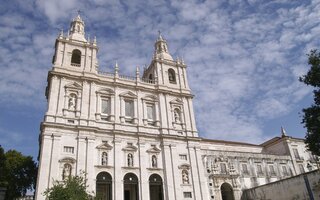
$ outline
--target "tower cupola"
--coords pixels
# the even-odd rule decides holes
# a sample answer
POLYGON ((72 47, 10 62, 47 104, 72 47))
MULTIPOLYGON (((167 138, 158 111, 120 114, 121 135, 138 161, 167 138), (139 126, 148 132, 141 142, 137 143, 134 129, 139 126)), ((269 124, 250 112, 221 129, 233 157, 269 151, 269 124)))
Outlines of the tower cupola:
POLYGON ((84 27, 85 29, 85 24, 80 15, 80 13, 78 13, 77 17, 75 17, 72 21, 70 25, 70 27, 69 34, 70 32, 69 38, 73 40, 77 40, 79 41, 86 42, 87 40, 85 38, 85 32, 84 27))
POLYGON ((155 43, 155 57, 157 58, 170 60, 172 61, 173 59, 171 55, 169 54, 168 47, 166 40, 164 39, 163 38, 159 30, 159 34, 158 38, 155 43))

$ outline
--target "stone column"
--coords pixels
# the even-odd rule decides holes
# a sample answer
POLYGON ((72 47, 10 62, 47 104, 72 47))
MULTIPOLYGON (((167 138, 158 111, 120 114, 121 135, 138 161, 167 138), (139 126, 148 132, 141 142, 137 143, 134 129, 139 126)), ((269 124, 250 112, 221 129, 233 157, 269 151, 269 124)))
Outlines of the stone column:
POLYGON ((86 157, 86 161, 84 169, 87 174, 87 177, 91 177, 92 178, 88 178, 87 183, 90 186, 87 188, 88 192, 90 192, 95 191, 96 194, 96 192, 95 188, 96 184, 95 182, 96 176, 94 167, 95 165, 94 159, 96 155, 95 144, 95 138, 91 137, 86 137, 86 157))
POLYGON ((173 166, 171 158, 171 153, 170 144, 168 143, 163 143, 162 146, 162 152, 163 158, 162 158, 164 174, 164 199, 171 200, 179 200, 177 199, 176 198, 176 194, 174 181, 174 177, 177 175, 173 173, 172 165, 173 166))
POLYGON ((109 118, 111 122, 115 121, 115 108, 114 110, 115 103, 114 105, 115 100, 115 96, 113 95, 111 95, 110 100, 110 109, 111 107, 110 112, 110 118, 109 118))
POLYGON ((54 117, 57 107, 59 88, 59 81, 57 76, 53 76, 52 75, 50 84, 47 86, 51 88, 48 88, 48 110, 46 114, 46 121, 54 122, 53 115, 54 117))
POLYGON ((55 134, 53 136, 52 148, 51 157, 50 165, 51 163, 50 170, 50 178, 49 187, 52 187, 53 185, 53 180, 61 180, 62 176, 60 174, 60 170, 59 157, 61 149, 60 141, 61 137, 61 135, 55 134))
POLYGON ((124 191, 123 184, 123 176, 121 168, 122 168, 122 155, 123 153, 121 149, 121 139, 119 138, 114 138, 114 142, 113 140, 114 146, 113 150, 114 156, 114 168, 113 187, 113 199, 119 200, 123 200, 123 195, 124 191))
POLYGON ((43 192, 49 187, 50 176, 49 172, 50 170, 51 156, 53 141, 53 136, 49 135, 41 135, 41 144, 39 166, 37 182, 36 193, 36 199, 39 200, 43 200, 46 198, 43 196, 43 192))

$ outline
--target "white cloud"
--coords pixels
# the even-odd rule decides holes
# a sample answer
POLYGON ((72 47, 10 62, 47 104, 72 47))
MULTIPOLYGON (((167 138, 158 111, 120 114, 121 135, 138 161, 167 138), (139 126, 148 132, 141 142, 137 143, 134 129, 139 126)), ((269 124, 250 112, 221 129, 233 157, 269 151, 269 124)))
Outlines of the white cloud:
POLYGON ((136 67, 149 63, 153 52, 153 43, 160 29, 169 43, 169 49, 173 56, 183 56, 188 66, 188 76, 190 85, 196 95, 195 104, 197 121, 200 134, 206 137, 256 142, 265 138, 263 127, 265 121, 290 113, 310 90, 298 82, 298 77, 307 71, 305 53, 318 46, 320 42, 316 39, 320 33, 319 24, 316 19, 320 17, 319 2, 314 1, 310 2, 292 3, 285 1, 259 2, 252 0, 247 3, 243 1, 203 1, 146 1, 142 4, 131 1, 124 2, 115 0, 111 1, 61 1, 40 0, 35 2, 33 7, 27 7, 25 11, 2 15, 0 38, 3 42, 0 46, 0 57, 2 72, 0 76, 0 88, 1 102, 28 104, 32 102, 43 101, 43 94, 46 82, 46 74, 51 65, 54 43, 59 28, 67 28, 71 19, 79 8, 83 11, 82 15, 86 23, 86 30, 91 36, 98 35, 100 68, 112 72, 114 63, 118 61, 122 73, 134 76, 136 67), (39 13, 31 17, 23 12, 39 13))

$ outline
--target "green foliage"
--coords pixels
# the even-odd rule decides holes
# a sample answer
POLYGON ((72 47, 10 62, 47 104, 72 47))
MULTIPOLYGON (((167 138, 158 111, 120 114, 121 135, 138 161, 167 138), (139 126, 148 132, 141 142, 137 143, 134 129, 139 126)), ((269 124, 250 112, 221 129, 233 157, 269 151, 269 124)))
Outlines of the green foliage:
POLYGON ((0 173, 1 171, 0 176, 0 187, 6 187, 8 183, 7 182, 5 179, 4 173, 1 172, 4 172, 5 168, 4 169, 5 163, 5 159, 6 161, 5 156, 4 150, 1 146, 0 144, 0 173))
POLYGON ((63 181, 60 182, 56 181, 52 187, 48 189, 44 192, 45 196, 50 200, 87 200, 92 199, 90 195, 86 192, 87 185, 86 184, 86 180, 83 176, 83 174, 79 176, 72 176, 63 181))
POLYGON ((36 163, 33 161, 31 156, 24 156, 19 152, 15 150, 9 150, 5 154, 3 148, 0 147, 0 182, 1 186, 3 186, 7 188, 5 200, 10 200, 22 196, 26 194, 27 190, 31 190, 35 188, 36 183, 37 169, 36 163))
POLYGON ((320 53, 316 50, 312 50, 309 55, 308 64, 310 65, 310 69, 305 76, 300 77, 300 81, 306 84, 314 87, 314 103, 308 108, 303 109, 303 113, 304 113, 303 117, 302 122, 307 129, 306 139, 305 141, 308 148, 314 154, 320 156, 320 53))

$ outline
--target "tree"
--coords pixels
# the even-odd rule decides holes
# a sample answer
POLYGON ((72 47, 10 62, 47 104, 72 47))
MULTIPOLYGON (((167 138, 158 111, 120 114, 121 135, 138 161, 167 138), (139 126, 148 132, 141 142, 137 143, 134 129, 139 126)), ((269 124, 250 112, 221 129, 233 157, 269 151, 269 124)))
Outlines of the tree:
POLYGON ((300 77, 300 81, 310 86, 314 87, 313 95, 314 93, 314 103, 310 107, 303 109, 303 113, 304 113, 303 117, 302 122, 307 130, 305 143, 310 151, 315 155, 320 156, 320 53, 316 50, 311 50, 310 54, 308 54, 308 63, 311 67, 305 76, 300 77))
POLYGON ((92 199, 90 195, 86 192, 87 185, 86 184, 86 179, 84 178, 84 174, 83 174, 79 176, 72 176, 63 181, 58 182, 57 180, 52 187, 47 189, 44 193, 46 197, 50 200, 87 200, 92 199))
POLYGON ((1 146, 0 149, 0 186, 6 187, 6 194, 5 199, 10 200, 22 196, 26 194, 27 190, 35 189, 37 172, 37 165, 33 160, 31 156, 24 156, 19 152, 15 150, 10 150, 5 153, 4 154, 4 150, 1 146))
POLYGON ((6 160, 5 157, 4 149, 3 149, 0 144, 0 173, 1 171, 0 176, 0 187, 6 187, 7 185, 7 181, 5 179, 5 174, 1 172, 4 172, 5 160, 6 160))

